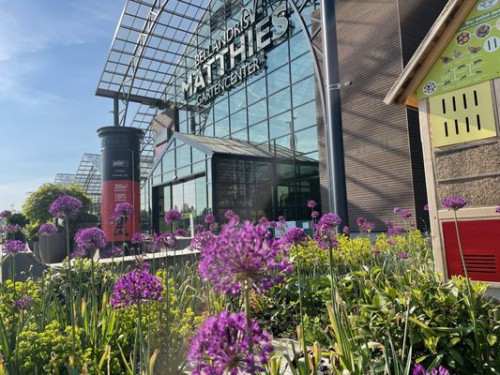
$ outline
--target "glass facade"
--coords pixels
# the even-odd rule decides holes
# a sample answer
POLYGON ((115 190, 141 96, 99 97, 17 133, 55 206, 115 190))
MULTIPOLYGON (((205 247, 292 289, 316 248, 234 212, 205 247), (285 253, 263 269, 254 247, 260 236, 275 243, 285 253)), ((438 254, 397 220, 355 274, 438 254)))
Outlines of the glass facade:
MULTIPOLYGON (((308 199, 319 201, 318 142, 318 129, 313 58, 310 54, 307 38, 294 18, 293 11, 286 9, 289 25, 287 33, 273 42, 273 46, 261 56, 265 61, 265 67, 206 104, 200 104, 195 95, 186 100, 179 83, 169 86, 165 96, 173 99, 178 109, 178 121, 177 128, 180 133, 237 140, 249 143, 270 154, 270 158, 258 159, 206 154, 194 147, 173 138, 152 172, 151 183, 153 190, 153 214, 159 221, 164 211, 174 207, 185 213, 191 213, 198 222, 203 214, 213 211, 219 218, 227 208, 236 211, 242 218, 255 219, 262 215, 272 216, 283 214, 289 219, 308 219, 309 211, 305 207, 308 199)), ((221 38, 224 31, 234 26, 242 16, 242 7, 249 5, 249 1, 213 0, 183 58, 176 68, 174 76, 181 81, 186 81, 190 75, 195 74, 194 57, 203 49, 207 48, 221 38)), ((287 1, 259 1, 258 16, 270 15, 281 5, 288 7, 287 1)), ((306 1, 304 13, 311 12, 319 6, 319 1, 306 1)))

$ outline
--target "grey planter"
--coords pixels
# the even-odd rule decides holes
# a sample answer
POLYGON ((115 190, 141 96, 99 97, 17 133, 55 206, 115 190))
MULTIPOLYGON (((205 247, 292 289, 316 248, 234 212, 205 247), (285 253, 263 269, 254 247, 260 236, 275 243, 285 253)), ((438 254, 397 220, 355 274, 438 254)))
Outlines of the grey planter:
POLYGON ((40 236, 39 245, 39 252, 42 262, 47 263, 58 263, 62 261, 67 255, 66 250, 66 246, 65 231, 61 232, 58 232, 51 236, 40 236))

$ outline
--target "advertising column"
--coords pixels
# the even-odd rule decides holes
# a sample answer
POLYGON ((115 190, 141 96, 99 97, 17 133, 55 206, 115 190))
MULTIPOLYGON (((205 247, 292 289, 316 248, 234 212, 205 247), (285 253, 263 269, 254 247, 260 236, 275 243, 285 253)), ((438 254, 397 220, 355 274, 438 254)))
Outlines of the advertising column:
POLYGON ((102 228, 106 236, 107 241, 121 241, 124 237, 125 241, 130 241, 132 235, 140 230, 140 153, 139 148, 141 140, 144 134, 142 130, 136 128, 111 126, 101 128, 96 131, 101 139, 102 165, 102 202, 101 206, 102 228), (118 203, 130 203, 134 208, 134 214, 124 221, 113 224, 109 221, 118 203))

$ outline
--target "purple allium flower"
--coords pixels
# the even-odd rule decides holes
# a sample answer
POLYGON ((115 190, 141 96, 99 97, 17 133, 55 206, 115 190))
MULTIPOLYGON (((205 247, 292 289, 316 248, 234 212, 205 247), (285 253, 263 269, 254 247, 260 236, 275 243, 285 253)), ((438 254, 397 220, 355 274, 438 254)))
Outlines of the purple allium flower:
POLYGON ((281 215, 279 216, 278 217, 278 222, 283 223, 287 222, 286 221, 285 217, 281 215))
POLYGON ((342 220, 339 215, 333 213, 329 213, 322 216, 317 225, 314 234, 314 238, 320 248, 328 248, 328 246, 336 247, 336 241, 334 237, 337 232, 337 227, 341 224, 342 220))
POLYGON ((369 232, 368 233, 374 230, 376 226, 375 223, 369 221, 365 221, 367 222, 364 222, 361 229, 365 232, 369 232))
POLYGON ((219 228, 219 224, 216 222, 209 224, 209 229, 210 231, 215 233, 219 228))
POLYGON ((124 253, 122 248, 117 246, 110 246, 103 250, 102 257, 105 258, 109 258, 122 257, 124 253))
POLYGON ((17 240, 10 240, 12 241, 8 241, 3 244, 3 252, 7 255, 13 255, 17 254, 21 252, 25 252, 26 250, 26 244, 21 241, 17 240))
POLYGON ((399 212, 401 213, 401 217, 405 220, 409 219, 412 215, 411 212, 405 209, 403 209, 399 212))
POLYGON ((186 230, 182 228, 179 228, 175 230, 174 235, 177 237, 186 237, 187 235, 187 234, 186 230))
POLYGON ((287 251, 289 249, 294 245, 298 245, 303 242, 307 240, 307 235, 303 229, 295 227, 286 232, 281 241, 287 251))
POLYGON ((154 237, 154 242, 158 247, 158 249, 164 248, 169 249, 174 249, 176 245, 176 241, 175 236, 170 233, 163 233, 165 234, 156 235, 152 236, 154 237))
POLYGON ((399 207, 394 207, 393 210, 393 214, 398 214, 401 210, 401 208, 399 207))
POLYGON ((131 239, 131 244, 135 244, 134 245, 147 242, 151 240, 151 237, 147 235, 140 232, 136 232, 138 233, 134 233, 131 239))
POLYGON ((243 281, 247 282, 252 286, 260 290, 269 290, 275 282, 283 281, 274 275, 276 269, 287 273, 291 272, 293 268, 286 258, 282 257, 282 250, 278 242, 273 240, 270 233, 265 226, 259 225, 254 226, 248 221, 239 226, 231 220, 223 229, 221 234, 208 241, 201 251, 201 259, 199 265, 200 274, 203 279, 211 282, 215 290, 237 296, 243 288, 243 281))
POLYGON ((377 248, 375 248, 373 252, 374 255, 376 256, 380 254, 380 250, 377 248))
POLYGON ((449 371, 444 367, 440 365, 438 369, 433 368, 429 374, 422 365, 418 364, 416 365, 415 365, 412 371, 411 375, 450 375, 449 371))
POLYGON ((312 211, 311 214, 311 218, 313 219, 317 219, 320 215, 321 214, 317 211, 312 211))
POLYGON ((0 219, 7 219, 11 217, 12 216, 12 212, 8 210, 4 210, 0 212, 0 219))
POLYGON ((13 308, 19 311, 24 310, 28 310, 31 308, 33 301, 33 300, 31 297, 27 296, 23 296, 13 302, 13 308))
POLYGON ((350 228, 348 226, 344 226, 342 231, 344 235, 348 236, 350 233, 350 228))
POLYGON ((200 224, 196 224, 194 227, 194 232, 197 233, 203 231, 204 231, 204 226, 200 224))
POLYGON ((266 364, 272 353, 271 336, 267 331, 261 329, 256 321, 252 319, 247 329, 245 313, 241 312, 232 314, 222 310, 218 315, 210 317, 201 325, 191 342, 187 357, 194 365, 193 375, 205 375, 209 374, 218 375, 226 374, 230 375, 247 374, 254 374, 258 371, 263 371, 262 365, 266 364))
POLYGON ((443 199, 442 204, 444 208, 450 209, 456 211, 464 207, 467 203, 466 199, 462 197, 456 196, 451 196, 443 199))
POLYGON ((191 240, 190 245, 190 249, 194 251, 201 251, 204 247, 209 246, 209 242, 214 240, 216 238, 212 231, 201 231, 195 234, 194 238, 191 240))
POLYGON ((263 216, 258 220, 258 224, 262 225, 266 225, 266 227, 269 221, 267 217, 263 216))
POLYGON ((91 228, 84 228, 79 230, 75 235, 75 240, 79 248, 81 248, 91 252, 98 249, 103 250, 106 246, 106 239, 103 231, 95 226, 91 228))
POLYGON ((423 210, 425 211, 429 211, 429 206, 430 205, 426 204, 423 206, 423 210))
POLYGON ((308 200, 307 205, 307 207, 312 209, 316 207, 317 205, 317 203, 313 200, 308 200))
POLYGON ((49 209, 49 213, 53 216, 62 219, 70 219, 76 217, 80 211, 82 207, 82 202, 78 199, 72 196, 68 195, 62 195, 54 200, 49 209))
POLYGON ((276 222, 274 221, 268 221, 267 226, 267 227, 272 228, 276 228, 276 222))
POLYGON ((360 217, 356 218, 356 221, 357 225, 361 227, 362 225, 363 227, 363 224, 367 221, 365 217, 360 217))
POLYGON ((397 226, 393 226, 389 228, 386 233, 388 237, 400 235, 405 232, 405 229, 403 227, 397 226))
POLYGON ((178 210, 172 209, 165 213, 165 220, 166 224, 172 224, 177 221, 179 222, 182 221, 182 215, 178 210))
POLYGON ((114 309, 120 309, 129 306, 137 305, 150 300, 160 300, 163 289, 162 281, 157 277, 149 273, 148 269, 136 269, 120 277, 114 287, 110 301, 114 309))
POLYGON ((499 204, 495 211, 495 213, 500 214, 500 204, 499 204))
POLYGON ((384 223, 388 228, 392 228, 394 225, 394 223, 390 220, 389 219, 384 222, 384 223))
POLYGON ((403 252, 399 252, 397 255, 397 258, 402 260, 407 259, 408 259, 409 256, 408 255, 405 251, 401 251, 403 252))
POLYGON ((395 246, 397 243, 398 242, 394 239, 390 238, 385 241, 391 246, 395 246))
POLYGON ((230 210, 227 210, 224 215, 227 220, 230 220, 236 215, 234 211, 230 210))
POLYGON ((82 247, 78 247, 73 251, 71 252, 70 257, 71 259, 82 258, 86 258, 88 254, 88 250, 82 247))
POLYGON ((125 202, 122 203, 118 203, 115 208, 115 209, 110 218, 110 223, 115 224, 120 223, 123 219, 123 221, 134 214, 134 210, 133 206, 129 203, 125 202))
POLYGON ((435 369, 435 368, 431 370, 431 375, 450 375, 449 371, 444 367, 442 365, 437 369, 435 369))
POLYGON ((41 225, 38 231, 38 232, 40 236, 50 236, 58 232, 57 226, 52 223, 47 223, 42 225, 41 225))
POLYGON ((230 221, 235 223, 239 223, 240 221, 240 216, 238 215, 234 215, 231 219, 230 221))
POLYGON ((428 375, 426 370, 425 370, 424 366, 420 364, 416 364, 413 369, 412 371, 412 375, 428 375))
POLYGON ((21 227, 17 224, 8 224, 4 226, 4 229, 6 233, 15 233, 21 231, 21 227))
POLYGON ((209 213, 210 214, 205 215, 204 220, 205 223, 209 224, 214 223, 216 219, 214 215, 209 213))

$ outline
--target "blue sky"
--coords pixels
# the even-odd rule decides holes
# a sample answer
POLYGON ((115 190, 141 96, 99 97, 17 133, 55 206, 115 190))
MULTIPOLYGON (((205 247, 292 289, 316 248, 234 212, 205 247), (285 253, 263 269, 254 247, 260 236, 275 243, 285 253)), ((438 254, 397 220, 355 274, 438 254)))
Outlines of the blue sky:
POLYGON ((34 191, 43 183, 53 181, 57 173, 75 173, 84 152, 100 153, 100 147, 96 132, 99 127, 112 125, 112 101, 106 98, 96 97, 94 93, 107 57, 112 38, 124 4, 124 0, 0 0, 0 161, 0 209, 20 208, 28 193, 34 191))

